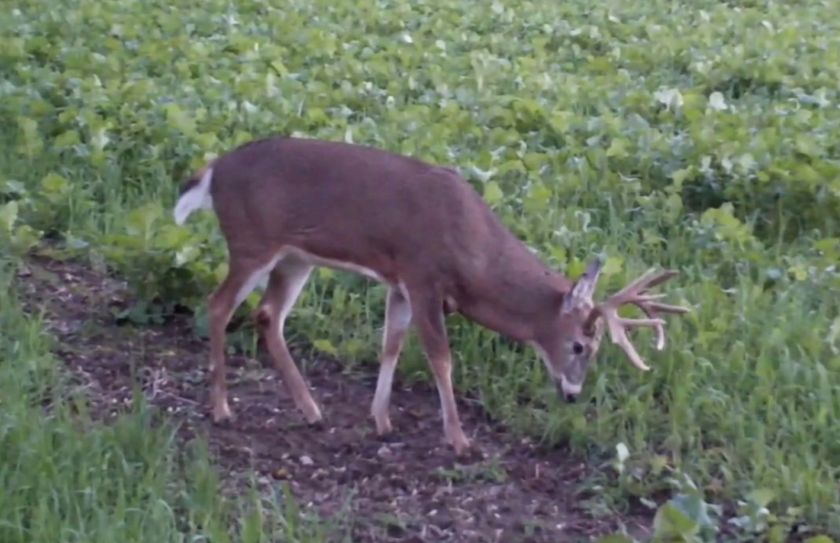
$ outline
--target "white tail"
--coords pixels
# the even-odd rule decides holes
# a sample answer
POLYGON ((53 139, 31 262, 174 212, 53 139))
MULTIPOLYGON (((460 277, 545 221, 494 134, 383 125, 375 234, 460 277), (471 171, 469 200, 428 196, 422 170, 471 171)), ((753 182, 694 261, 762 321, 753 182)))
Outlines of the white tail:
POLYGON ((268 281, 255 315, 273 360, 296 404, 311 423, 321 419, 321 413, 288 350, 283 333, 285 321, 314 266, 326 266, 361 274, 388 285, 380 371, 371 410, 379 433, 390 432, 389 403, 395 369, 409 326, 414 325, 431 367, 440 397, 445 436, 460 455, 470 444, 461 427, 451 379, 451 358, 444 317, 455 311, 510 338, 532 345, 541 356, 560 393, 570 402, 580 393, 590 360, 598 351, 606 323, 612 339, 639 369, 647 369, 627 337, 626 330, 645 325, 657 329, 660 350, 664 345, 663 313, 686 313, 686 308, 653 302, 662 295, 648 295, 647 290, 675 275, 672 271, 642 277, 600 305, 592 300, 602 263, 596 259, 576 282, 547 267, 505 227, 472 187, 454 170, 368 147, 307 139, 271 138, 248 143, 216 159, 210 168, 188 180, 173 213, 179 225, 196 209, 210 207, 215 211, 229 250, 229 274, 209 299, 210 333, 211 403, 215 421, 231 417, 225 382, 224 331, 234 310, 260 282, 268 281), (618 307, 633 303, 649 316, 645 320, 618 317, 618 307))
POLYGON ((212 167, 205 169, 198 179, 198 182, 184 187, 184 189, 177 202, 173 212, 175 223, 181 226, 193 212, 200 209, 212 209, 212 198, 210 195, 210 191, 213 173, 212 167))

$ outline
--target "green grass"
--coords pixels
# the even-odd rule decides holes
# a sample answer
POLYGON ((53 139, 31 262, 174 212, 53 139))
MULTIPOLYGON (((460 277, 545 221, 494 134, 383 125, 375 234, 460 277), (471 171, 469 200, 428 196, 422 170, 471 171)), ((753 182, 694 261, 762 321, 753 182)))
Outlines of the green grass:
MULTIPOLYGON (((650 265, 677 267, 683 274, 667 286, 671 300, 696 307, 688 317, 670 319, 668 349, 658 354, 645 335, 635 340, 654 371, 641 375, 612 346, 605 346, 585 389, 592 402, 559 405, 534 354, 455 318, 451 325, 459 392, 477 394, 490 412, 525 433, 570 446, 597 462, 612 457, 617 444, 625 443, 631 453, 621 477, 599 481, 615 508, 629 495, 658 496, 686 474, 701 487, 705 501, 740 506, 734 520, 761 530, 803 522, 840 536, 840 322, 838 218, 840 214, 840 94, 840 21, 840 2, 674 2, 495 1, 479 7, 472 1, 207 1, 198 9, 187 1, 61 0, 48 10, 46 0, 27 0, 0 21, 0 115, 9 145, 0 150, 0 200, 6 241, 13 251, 28 247, 39 232, 60 236, 75 250, 103 258, 134 285, 144 302, 137 316, 168 310, 161 302, 190 304, 202 313, 201 300, 224 273, 224 249, 212 219, 206 215, 180 230, 168 218, 178 183, 211 156, 253 137, 288 132, 371 144, 460 167, 514 231, 557 267, 575 276, 594 252, 610 256, 601 291, 614 290, 650 265), (769 499, 769 515, 747 513, 769 499)), ((342 274, 323 273, 309 286, 290 323, 291 333, 323 350, 354 360, 375 360, 383 308, 382 289, 342 274)), ((428 378, 416 344, 411 344, 399 371, 428 378)), ((117 447, 119 429, 104 429, 99 447, 117 447)), ((159 435, 159 449, 167 451, 170 441, 159 435)))
POLYGON ((38 318, 24 313, 11 292, 13 267, 6 259, 0 261, 0 462, 0 540, 8 543, 148 541, 165 542, 202 541, 261 541, 272 540, 311 542, 323 540, 319 525, 298 516, 293 502, 282 496, 263 496, 254 491, 239 497, 223 495, 216 470, 211 466, 202 442, 194 441, 186 451, 175 439, 172 427, 155 420, 139 395, 132 407, 107 425, 90 420, 84 399, 63 376, 59 364, 49 353, 49 343, 38 318))

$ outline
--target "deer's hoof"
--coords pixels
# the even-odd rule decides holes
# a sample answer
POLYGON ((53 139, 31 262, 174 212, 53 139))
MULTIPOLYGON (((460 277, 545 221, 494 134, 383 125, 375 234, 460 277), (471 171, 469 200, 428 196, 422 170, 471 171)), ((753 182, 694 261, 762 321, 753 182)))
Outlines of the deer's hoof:
POLYGON ((212 415, 213 422, 217 424, 227 421, 233 420, 233 414, 228 404, 227 400, 223 400, 218 402, 213 406, 212 415))

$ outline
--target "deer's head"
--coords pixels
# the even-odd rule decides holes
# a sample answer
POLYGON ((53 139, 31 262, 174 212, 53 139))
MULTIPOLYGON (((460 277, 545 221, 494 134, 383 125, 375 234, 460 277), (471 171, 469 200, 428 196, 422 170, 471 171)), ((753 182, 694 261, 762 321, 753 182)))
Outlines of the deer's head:
POLYGON ((653 327, 657 333, 656 349, 661 350, 665 345, 664 320, 658 316, 664 313, 688 313, 688 308, 656 302, 665 294, 647 294, 648 290, 676 275, 677 271, 667 270, 657 273, 650 270, 618 292, 598 304, 593 298, 603 264, 602 260, 597 259, 591 262, 583 274, 563 296, 552 328, 534 343, 545 363, 549 373, 559 392, 568 401, 574 401, 580 393, 591 362, 597 355, 605 329, 609 331, 612 342, 620 347, 636 367, 644 371, 649 370, 628 338, 626 332, 636 327, 653 327), (648 318, 640 319, 623 318, 618 315, 618 308, 626 304, 631 304, 639 307, 648 318))

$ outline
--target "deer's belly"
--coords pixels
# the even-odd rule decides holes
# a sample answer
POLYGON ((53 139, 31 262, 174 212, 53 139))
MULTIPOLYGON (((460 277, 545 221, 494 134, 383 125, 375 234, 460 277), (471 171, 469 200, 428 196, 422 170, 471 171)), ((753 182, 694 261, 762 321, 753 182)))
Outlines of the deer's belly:
POLYGON ((278 256, 278 260, 291 257, 296 258, 311 265, 325 267, 338 270, 352 272, 383 283, 391 283, 380 274, 374 270, 354 263, 326 258, 310 253, 296 247, 287 246, 283 248, 278 256))

